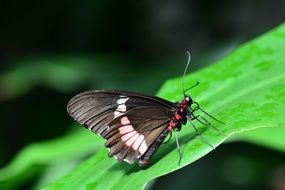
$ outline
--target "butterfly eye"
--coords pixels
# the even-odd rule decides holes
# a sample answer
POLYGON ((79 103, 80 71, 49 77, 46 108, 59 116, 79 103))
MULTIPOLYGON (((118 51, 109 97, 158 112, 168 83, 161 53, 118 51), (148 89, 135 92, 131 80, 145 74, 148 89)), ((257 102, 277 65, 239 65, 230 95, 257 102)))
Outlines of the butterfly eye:
POLYGON ((188 103, 189 102, 191 98, 189 97, 191 96, 186 96, 185 99, 188 103))
POLYGON ((191 106, 193 102, 193 100, 190 96, 186 95, 188 96, 185 96, 185 101, 186 101, 188 106, 191 106))

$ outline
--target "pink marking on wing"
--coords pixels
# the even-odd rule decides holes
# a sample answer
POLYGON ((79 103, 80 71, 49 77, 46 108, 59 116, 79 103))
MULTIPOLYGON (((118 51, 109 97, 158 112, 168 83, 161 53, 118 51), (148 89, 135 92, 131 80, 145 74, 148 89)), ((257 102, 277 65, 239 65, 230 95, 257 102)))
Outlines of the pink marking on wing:
POLYGON ((126 141, 126 145, 130 147, 131 147, 138 137, 139 135, 137 132, 135 135, 130 138, 130 139, 126 141))
POLYGON ((148 148, 148 147, 145 140, 144 139, 140 146, 138 150, 139 151, 141 155, 145 153, 148 148))
POLYGON ((133 129, 132 125, 125 125, 127 126, 120 127, 119 130, 120 134, 124 134, 134 131, 134 127, 133 129))
POLYGON ((130 122, 126 116, 124 117, 122 117, 121 120, 121 124, 124 125, 130 124, 130 122))
POLYGON ((133 149, 136 150, 137 150, 143 141, 144 140, 144 136, 142 135, 140 135, 137 139, 132 146, 133 149))
POLYGON ((122 136, 121 139, 122 141, 126 141, 134 136, 137 132, 135 131, 128 133, 122 136))

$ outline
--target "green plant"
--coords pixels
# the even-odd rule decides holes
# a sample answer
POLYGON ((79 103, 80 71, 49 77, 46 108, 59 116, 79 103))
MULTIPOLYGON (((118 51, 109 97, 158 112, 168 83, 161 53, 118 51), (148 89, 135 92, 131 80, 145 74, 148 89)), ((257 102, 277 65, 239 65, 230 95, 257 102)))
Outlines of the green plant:
MULTIPOLYGON (((285 120, 282 114, 284 111, 285 100, 284 96, 285 92, 285 27, 284 25, 263 36, 244 45, 232 53, 223 60, 212 66, 199 71, 190 75, 186 79, 186 84, 191 84, 198 80, 202 84, 191 92, 192 97, 197 101, 211 113, 225 121, 226 125, 221 125, 212 121, 219 129, 224 131, 224 135, 219 134, 214 130, 210 128, 204 129, 199 125, 202 134, 212 145, 217 146, 227 138, 223 135, 229 137, 234 134, 258 128, 269 127, 273 127, 266 133, 273 133, 277 130, 283 130, 285 120)), ((146 169, 142 169, 135 165, 119 164, 113 159, 106 158, 107 150, 103 149, 87 161, 81 164, 76 170, 59 180, 46 187, 46 189, 59 188, 71 188, 126 189, 140 189, 149 181, 154 178, 165 174, 191 163, 211 151, 211 147, 201 141, 198 136, 193 136, 193 131, 190 126, 185 126, 179 135, 182 150, 184 155, 180 167, 177 163, 178 157, 174 141, 161 148, 153 161, 153 165, 146 169)), ((181 78, 177 78, 166 82, 157 95, 173 101, 181 100, 181 78)), ((278 141, 285 141, 280 137, 278 141)), ((256 138, 253 132, 252 138, 256 138)), ((270 137, 269 134, 263 138, 270 137)))
MULTIPOLYGON (((190 91, 192 96, 204 109, 227 124, 223 125, 209 119, 211 123, 221 130, 224 134, 221 134, 212 128, 206 128, 198 123, 196 123, 204 138, 211 144, 216 147, 225 141, 229 136, 233 140, 239 140, 251 142, 280 150, 285 152, 285 140, 283 136, 285 129, 285 119, 283 115, 285 108, 285 72, 285 24, 262 36, 243 45, 218 63, 194 73, 189 74, 185 79, 185 84, 190 86, 198 81, 202 84, 190 91)), ((183 155, 180 167, 178 164, 178 155, 174 138, 168 144, 162 146, 155 155, 149 168, 139 168, 137 164, 129 165, 126 163, 118 164, 115 159, 107 157, 107 150, 103 147, 93 156, 79 165, 77 168, 61 178, 44 187, 44 189, 135 189, 141 189, 152 179, 176 170, 193 162, 213 150, 196 135, 190 125, 186 125, 179 133, 180 144, 183 155)), ((181 78, 175 78, 167 81, 158 92, 158 96, 165 98, 172 101, 177 101, 182 98, 181 87, 181 78)), ((103 145, 104 141, 94 135, 95 142, 103 145)), ((3 175, 4 169, 0 173, 0 179, 3 183, 3 175)), ((59 156, 60 152, 49 159, 52 160, 59 156)), ((82 138, 86 134, 82 134, 77 137, 82 138)), ((60 149, 60 147, 54 147, 60 149)))

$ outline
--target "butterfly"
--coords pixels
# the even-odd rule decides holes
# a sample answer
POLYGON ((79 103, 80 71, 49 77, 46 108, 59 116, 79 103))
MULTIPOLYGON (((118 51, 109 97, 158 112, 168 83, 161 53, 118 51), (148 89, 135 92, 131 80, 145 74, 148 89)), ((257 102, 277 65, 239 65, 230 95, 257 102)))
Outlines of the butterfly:
MULTIPOLYGON (((68 103, 67 108, 69 115, 82 125, 91 131, 101 136, 106 140, 105 145, 109 150, 108 156, 113 156, 119 161, 125 161, 131 164, 138 160, 139 166, 144 166, 148 164, 153 155, 169 134, 173 131, 179 131, 182 125, 184 125, 189 121, 199 135, 199 132, 191 121, 196 120, 206 125, 211 125, 203 116, 195 115, 195 111, 200 110, 217 121, 219 121, 200 108, 199 104, 193 100, 191 96, 186 94, 186 91, 198 85, 198 81, 195 85, 184 91, 184 98, 179 102, 174 103, 156 96, 153 96, 140 93, 117 90, 96 90, 83 92, 73 97, 68 103)), ((185 75, 190 59, 190 53, 188 61, 184 74, 185 75)))

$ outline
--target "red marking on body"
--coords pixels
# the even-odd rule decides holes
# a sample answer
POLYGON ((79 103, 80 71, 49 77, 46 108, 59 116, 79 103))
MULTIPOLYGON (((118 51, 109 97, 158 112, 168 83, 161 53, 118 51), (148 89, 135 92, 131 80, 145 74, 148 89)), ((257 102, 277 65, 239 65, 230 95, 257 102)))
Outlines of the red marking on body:
POLYGON ((174 116, 177 121, 178 119, 178 121, 182 119, 181 115, 179 114, 175 114, 174 116))
POLYGON ((177 123, 176 121, 171 120, 167 128, 168 131, 171 131, 176 127, 177 123))
POLYGON ((186 112, 188 105, 187 101, 184 98, 180 104, 178 110, 175 112, 173 117, 172 117, 170 122, 167 128, 168 131, 172 131, 177 125, 178 123, 182 121, 183 118, 182 117, 185 112, 186 112))
POLYGON ((180 110, 182 108, 184 112, 185 110, 188 106, 188 104, 186 100, 185 99, 181 101, 183 102, 180 103, 180 110))

